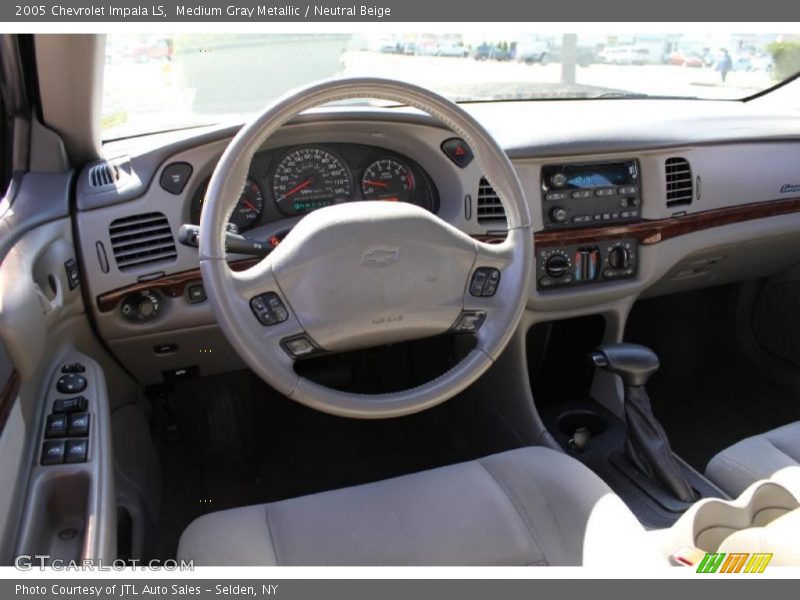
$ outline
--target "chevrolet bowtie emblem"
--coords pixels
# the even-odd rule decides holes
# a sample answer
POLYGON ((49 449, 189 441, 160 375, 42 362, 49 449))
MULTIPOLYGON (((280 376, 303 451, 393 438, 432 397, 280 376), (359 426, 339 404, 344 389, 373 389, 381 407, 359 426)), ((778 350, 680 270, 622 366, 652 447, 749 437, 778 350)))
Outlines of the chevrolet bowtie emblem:
POLYGON ((400 250, 398 249, 379 249, 366 253, 363 258, 363 264, 367 266, 378 267, 385 267, 397 262, 399 260, 400 250))

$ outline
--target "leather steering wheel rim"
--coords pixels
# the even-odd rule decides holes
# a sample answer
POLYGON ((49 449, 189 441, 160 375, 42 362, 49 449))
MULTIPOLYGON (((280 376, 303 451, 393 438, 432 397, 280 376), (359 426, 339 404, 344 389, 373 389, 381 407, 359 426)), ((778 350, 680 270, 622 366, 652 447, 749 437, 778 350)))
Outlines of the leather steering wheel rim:
MULTIPOLYGON (((199 259, 204 285, 219 326, 234 349, 255 373, 282 394, 317 410, 344 417, 361 418, 397 417, 428 409, 463 391, 486 371, 504 349, 519 323, 528 299, 534 263, 532 217, 521 183, 507 155, 482 125, 452 101, 425 89, 405 82, 374 78, 347 78, 322 81, 294 91, 274 101, 239 131, 221 156, 207 189, 200 225, 199 259), (371 98, 401 103, 428 113, 466 141, 487 178, 503 201, 508 222, 507 238, 500 245, 478 242, 421 208, 394 203, 358 202, 321 209, 307 215, 271 254, 245 272, 232 272, 225 259, 225 228, 242 189, 253 158, 273 132, 300 113, 323 104, 355 98, 371 98), (428 336, 441 330, 449 318, 463 315, 466 310, 485 314, 474 348, 447 372, 416 388, 384 394, 358 394, 325 387, 296 374, 293 357, 285 350, 285 341, 302 334, 317 345, 316 337, 327 339, 322 349, 335 351, 374 344, 386 336, 389 342, 428 336), (349 269, 356 282, 378 282, 377 286, 361 287, 367 300, 373 299, 375 315, 395 313, 366 322, 346 321, 364 329, 356 334, 338 330, 318 314, 301 314, 311 295, 314 307, 334 307, 345 317, 347 305, 334 297, 340 290, 315 281, 326 276, 304 249, 315 245, 320 248, 343 248, 336 264, 328 263, 325 268, 349 269), (289 317, 277 325, 262 326, 250 308, 250 299, 269 291, 282 299, 289 317), (502 275, 497 293, 491 297, 474 297, 468 292, 471 277, 477 267, 497 268, 502 275), (420 262, 431 264, 424 289, 431 306, 398 306, 397 301, 412 304, 404 289, 389 289, 393 280, 421 281, 420 262), (375 248, 389 256, 393 271, 365 268, 375 248), (300 294, 314 284, 317 294, 300 294), (457 278, 465 276, 462 288, 456 290, 457 278)), ((361 309, 373 315, 371 305, 361 309)))

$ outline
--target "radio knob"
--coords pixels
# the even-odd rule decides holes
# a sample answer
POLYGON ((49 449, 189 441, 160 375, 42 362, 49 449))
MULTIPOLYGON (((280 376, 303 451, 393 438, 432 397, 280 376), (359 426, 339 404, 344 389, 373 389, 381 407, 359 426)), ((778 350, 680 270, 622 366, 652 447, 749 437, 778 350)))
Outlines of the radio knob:
POLYGON ((551 182, 554 187, 560 188, 564 186, 567 182, 567 178, 565 174, 561 172, 558 172, 551 176, 551 182))
POLYGON ((549 213, 551 220, 556 223, 563 223, 566 221, 568 214, 567 210, 565 208, 556 206, 552 208, 549 213))
POLYGON ((569 269, 569 261, 564 255, 556 254, 547 259, 544 266, 545 272, 552 278, 557 279, 563 276, 569 269))
POLYGON ((618 246, 611 249, 608 256, 609 265, 616 270, 623 270, 628 268, 630 264, 630 257, 628 251, 623 247, 618 246))

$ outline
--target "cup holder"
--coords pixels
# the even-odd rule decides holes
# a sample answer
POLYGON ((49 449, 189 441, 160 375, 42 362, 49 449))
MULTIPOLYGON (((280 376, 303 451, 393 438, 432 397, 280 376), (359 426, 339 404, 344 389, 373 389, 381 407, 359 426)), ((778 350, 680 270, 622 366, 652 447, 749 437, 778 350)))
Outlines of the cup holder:
POLYGON ((564 413, 557 418, 557 426, 560 432, 570 438, 579 428, 586 428, 592 437, 596 437, 604 432, 607 428, 608 424, 605 418, 594 412, 589 410, 572 410, 564 413))

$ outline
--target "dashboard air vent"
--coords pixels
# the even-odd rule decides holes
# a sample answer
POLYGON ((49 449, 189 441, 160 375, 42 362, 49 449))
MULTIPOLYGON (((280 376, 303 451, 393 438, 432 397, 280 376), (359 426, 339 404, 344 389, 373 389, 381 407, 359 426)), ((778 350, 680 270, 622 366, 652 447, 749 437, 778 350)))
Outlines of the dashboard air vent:
POLYGON ((685 158, 674 157, 666 160, 665 166, 666 178, 666 203, 667 207, 671 207, 691 204, 693 197, 693 179, 690 164, 685 158))
POLYGON ((479 189, 477 199, 477 221, 481 224, 506 224, 506 219, 505 210, 498 196, 493 188, 486 178, 482 177, 479 184, 479 189))
POLYGON ((109 229, 112 249, 118 268, 122 271, 148 264, 177 259, 177 254, 172 231, 167 219, 161 212, 152 212, 118 219, 112 222, 109 229))
POLYGON ((113 185, 121 179, 121 171, 118 165, 104 161, 91 167, 89 173, 89 183, 91 188, 99 188, 113 185))

